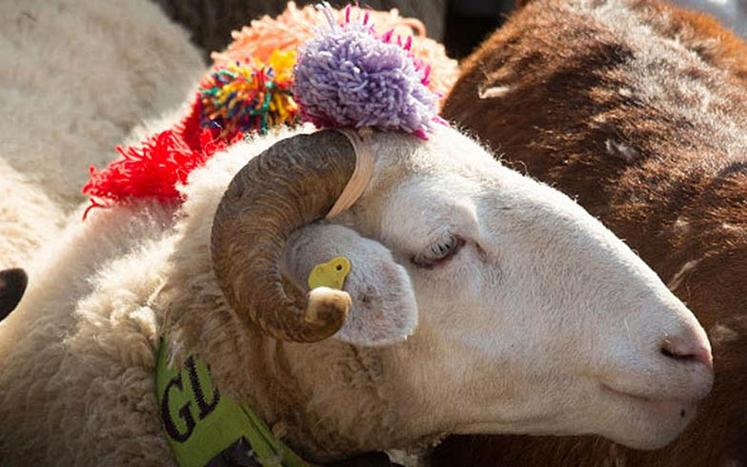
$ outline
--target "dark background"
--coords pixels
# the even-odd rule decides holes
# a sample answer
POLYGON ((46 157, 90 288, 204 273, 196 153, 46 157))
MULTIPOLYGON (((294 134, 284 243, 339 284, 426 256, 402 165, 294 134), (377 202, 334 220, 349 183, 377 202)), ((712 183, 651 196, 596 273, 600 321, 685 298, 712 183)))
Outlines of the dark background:
MULTIPOLYGON (((506 16, 513 8, 514 0, 362 0, 359 5, 379 10, 398 9, 403 16, 419 18, 425 25, 429 36, 444 43, 450 57, 461 59, 474 49, 484 38, 501 24, 506 16)), ((273 16, 279 14, 285 7, 287 0, 154 0, 170 17, 183 25, 191 32, 194 43, 202 49, 207 60, 211 51, 222 50, 231 41, 230 32, 248 24, 250 20, 268 14, 273 16)), ((311 3, 319 3, 318 0, 300 0, 295 2, 299 7, 311 3)), ((344 6, 352 1, 333 0, 329 2, 335 6, 344 6)))

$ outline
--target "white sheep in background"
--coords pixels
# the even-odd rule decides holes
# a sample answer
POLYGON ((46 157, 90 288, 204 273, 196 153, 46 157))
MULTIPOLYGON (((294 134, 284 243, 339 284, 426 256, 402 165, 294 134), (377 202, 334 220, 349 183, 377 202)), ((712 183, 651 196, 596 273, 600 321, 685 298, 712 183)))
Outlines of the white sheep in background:
POLYGON ((66 215, 83 200, 80 189, 87 179, 89 165, 103 166, 116 155, 113 147, 122 143, 134 126, 182 103, 204 68, 197 52, 182 29, 170 22, 154 4, 146 0, 111 1, 89 0, 48 1, 2 0, 0 4, 0 101, 4 115, 0 122, 0 267, 25 266, 36 249, 56 235, 66 215))
POLYGON ((308 128, 237 144, 192 174, 181 211, 147 203, 94 211, 87 222, 72 225, 59 245, 41 254, 49 260, 19 308, 0 325, 0 452, 6 465, 173 465, 174 461, 159 416, 153 371, 160 337, 166 338, 176 365, 192 352, 204 357, 221 392, 248 405, 307 460, 327 461, 366 451, 429 445, 449 433, 596 433, 641 449, 661 446, 676 436, 693 417, 695 403, 709 391, 712 375, 709 344, 699 323, 633 252, 568 197, 502 166, 477 144, 444 126, 426 141, 390 133, 373 134, 376 171, 361 199, 331 224, 313 222, 325 215, 349 178, 356 160, 347 138, 332 130, 301 136, 308 128), (303 287, 311 264, 338 255, 350 257, 353 269, 342 291, 318 287, 306 296, 303 287))

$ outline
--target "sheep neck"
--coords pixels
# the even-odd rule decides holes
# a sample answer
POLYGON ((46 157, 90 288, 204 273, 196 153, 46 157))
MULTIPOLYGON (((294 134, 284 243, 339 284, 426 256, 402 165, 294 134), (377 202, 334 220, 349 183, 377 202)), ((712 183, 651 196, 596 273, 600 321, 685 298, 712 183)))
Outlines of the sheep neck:
POLYGON ((165 433, 180 466, 185 467, 209 464, 218 459, 243 459, 264 464, 277 462, 279 458, 284 467, 304 467, 308 465, 281 442, 277 440, 250 407, 236 403, 230 396, 221 393, 212 380, 208 367, 198 355, 191 355, 186 359, 184 367, 179 368, 171 363, 167 339, 161 339, 156 370, 157 397, 165 433))

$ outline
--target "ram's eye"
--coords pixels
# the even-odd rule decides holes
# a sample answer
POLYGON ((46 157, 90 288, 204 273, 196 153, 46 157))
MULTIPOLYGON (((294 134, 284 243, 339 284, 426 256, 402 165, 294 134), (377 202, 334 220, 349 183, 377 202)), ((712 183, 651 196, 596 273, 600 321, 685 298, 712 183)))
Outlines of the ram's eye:
POLYGON ((429 245, 426 249, 412 258, 412 263, 419 267, 427 269, 431 269, 447 261, 455 256, 466 243, 464 239, 450 233, 446 233, 429 245))

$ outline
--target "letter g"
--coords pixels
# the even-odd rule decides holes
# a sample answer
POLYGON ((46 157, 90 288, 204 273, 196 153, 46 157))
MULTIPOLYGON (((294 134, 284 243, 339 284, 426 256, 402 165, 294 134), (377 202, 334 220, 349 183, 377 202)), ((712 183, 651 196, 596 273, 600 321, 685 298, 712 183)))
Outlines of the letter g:
POLYGON ((171 415, 169 408, 169 394, 174 385, 179 391, 183 390, 182 374, 181 373, 168 382, 164 392, 164 396, 161 402, 161 415, 165 430, 171 438, 179 442, 185 442, 191 435, 195 427, 195 421, 190 410, 190 402, 185 403, 178 411, 179 416, 183 419, 186 425, 186 430, 180 433, 171 415))

